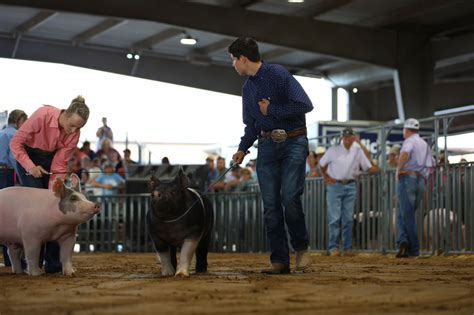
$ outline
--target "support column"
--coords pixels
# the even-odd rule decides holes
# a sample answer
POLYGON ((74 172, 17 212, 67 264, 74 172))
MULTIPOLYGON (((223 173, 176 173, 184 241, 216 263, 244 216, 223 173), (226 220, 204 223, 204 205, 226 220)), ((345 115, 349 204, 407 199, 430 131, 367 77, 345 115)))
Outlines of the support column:
POLYGON ((431 95, 433 84, 433 76, 434 64, 429 39, 422 44, 411 39, 400 44, 398 67, 394 72, 393 80, 394 80, 395 93, 397 104, 398 118, 404 120, 411 117, 416 118, 428 117, 433 115, 433 108, 431 102, 431 95))
POLYGON ((338 87, 333 87, 331 91, 331 96, 332 96, 331 100, 332 108, 332 113, 331 117, 333 121, 337 121, 338 105, 338 97, 337 93, 338 87))

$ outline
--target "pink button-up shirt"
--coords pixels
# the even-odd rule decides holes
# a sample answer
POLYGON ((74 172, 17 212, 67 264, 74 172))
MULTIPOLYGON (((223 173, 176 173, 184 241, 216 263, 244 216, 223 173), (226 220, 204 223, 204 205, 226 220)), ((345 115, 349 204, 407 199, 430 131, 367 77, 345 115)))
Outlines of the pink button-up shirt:
MULTIPOLYGON (((79 131, 68 135, 59 125, 59 118, 61 110, 53 106, 45 105, 34 112, 31 116, 21 127, 16 133, 12 139, 10 144, 10 148, 15 158, 28 173, 35 165, 29 157, 24 146, 50 152, 56 152, 52 161, 50 172, 57 173, 65 173, 68 160, 71 158, 77 147, 80 135, 79 131)), ((49 185, 50 187, 55 177, 51 176, 49 185)))

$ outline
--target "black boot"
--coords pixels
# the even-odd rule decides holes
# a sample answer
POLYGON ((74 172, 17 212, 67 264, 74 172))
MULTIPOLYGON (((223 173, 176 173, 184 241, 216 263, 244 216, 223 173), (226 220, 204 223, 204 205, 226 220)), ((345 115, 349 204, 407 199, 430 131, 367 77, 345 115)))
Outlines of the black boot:
POLYGON ((60 261, 60 248, 57 242, 47 242, 45 248, 45 258, 44 271, 47 273, 55 273, 62 272, 62 265, 60 261))
POLYGON ((5 266, 11 266, 11 262, 8 254, 8 250, 7 246, 0 246, 3 248, 3 252, 4 262, 5 266))
POLYGON ((405 258, 409 257, 408 252, 408 243, 404 242, 402 242, 399 247, 399 251, 396 255, 396 258, 405 258))

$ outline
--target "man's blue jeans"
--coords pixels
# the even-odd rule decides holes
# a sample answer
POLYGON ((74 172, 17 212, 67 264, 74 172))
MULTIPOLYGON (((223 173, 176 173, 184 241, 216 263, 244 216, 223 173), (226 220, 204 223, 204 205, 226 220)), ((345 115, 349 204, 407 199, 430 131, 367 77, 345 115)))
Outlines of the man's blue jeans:
POLYGON ((289 250, 285 227, 286 222, 292 247, 296 251, 308 249, 308 237, 301 197, 304 191, 306 158, 308 154, 308 141, 305 135, 289 138, 285 142, 275 143, 272 139, 260 138, 258 142, 257 173, 264 206, 264 220, 267 238, 271 253, 270 260, 273 263, 289 264, 289 250))
POLYGON ((342 228, 342 239, 344 252, 352 249, 352 238, 353 216, 356 197, 356 184, 354 182, 345 185, 338 183, 327 186, 327 202, 328 224, 328 250, 330 251, 339 250, 339 245, 342 228))
POLYGON ((408 175, 401 175, 397 187, 398 209, 396 224, 397 228, 397 246, 399 247, 402 242, 408 243, 408 256, 419 256, 419 242, 417 232, 417 227, 415 219, 415 214, 421 203, 425 189, 425 179, 421 176, 414 174, 410 174, 408 175))

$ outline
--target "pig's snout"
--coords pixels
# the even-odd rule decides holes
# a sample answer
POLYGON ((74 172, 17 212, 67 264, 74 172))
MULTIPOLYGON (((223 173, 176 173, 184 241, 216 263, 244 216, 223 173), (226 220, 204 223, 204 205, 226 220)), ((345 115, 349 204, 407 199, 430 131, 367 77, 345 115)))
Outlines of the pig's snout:
POLYGON ((161 197, 161 193, 158 191, 153 191, 152 196, 153 194, 153 198, 160 199, 161 197))
POLYGON ((100 212, 100 205, 99 203, 95 203, 93 208, 93 212, 96 214, 100 212))

